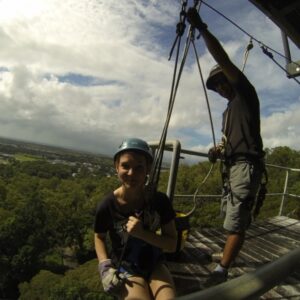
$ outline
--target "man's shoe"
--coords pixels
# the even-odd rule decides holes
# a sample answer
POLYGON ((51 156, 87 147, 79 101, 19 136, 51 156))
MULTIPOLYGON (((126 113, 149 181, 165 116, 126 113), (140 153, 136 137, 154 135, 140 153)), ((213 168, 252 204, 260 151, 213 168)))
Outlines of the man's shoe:
POLYGON ((213 271, 208 279, 205 281, 204 286, 206 288, 222 283, 226 281, 227 281, 228 273, 229 272, 223 272, 213 271))
POLYGON ((223 252, 216 252, 218 253, 213 253, 211 257, 212 257, 212 261, 215 262, 220 263, 221 260, 223 256, 223 252))

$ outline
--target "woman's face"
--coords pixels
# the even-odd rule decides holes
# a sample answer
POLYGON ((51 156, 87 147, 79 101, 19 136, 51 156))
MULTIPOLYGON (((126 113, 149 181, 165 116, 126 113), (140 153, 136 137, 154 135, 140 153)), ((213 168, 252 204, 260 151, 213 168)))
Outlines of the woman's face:
POLYGON ((149 169, 146 157, 142 154, 131 151, 121 153, 119 158, 116 162, 116 170, 119 178, 123 185, 127 188, 139 188, 144 186, 149 169))

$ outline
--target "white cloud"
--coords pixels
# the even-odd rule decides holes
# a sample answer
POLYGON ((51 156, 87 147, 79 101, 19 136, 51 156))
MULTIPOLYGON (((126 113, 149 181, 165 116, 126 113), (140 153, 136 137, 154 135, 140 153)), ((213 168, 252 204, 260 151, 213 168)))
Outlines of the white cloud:
MULTIPOLYGON (((299 149, 298 138, 300 134, 299 122, 300 104, 289 106, 289 109, 283 112, 276 112, 268 117, 262 119, 262 134, 264 138, 264 142, 266 147, 271 148, 281 146, 287 146, 294 149, 299 149)), ((300 98, 298 95, 298 102, 300 98)))
MULTIPOLYGON (((2 46, 0 50, 0 97, 2 112, 0 119, 0 136, 25 139, 46 143, 108 153, 126 136, 137 136, 150 140, 159 140, 165 121, 171 88, 175 55, 168 61, 169 52, 176 35, 176 26, 182 1, 153 1, 55 0, 1 0, 0 5, 0 39, 2 46), (98 84, 86 85, 72 80, 70 74, 93 77, 98 84), (70 79, 62 81, 62 77, 70 79)), ((296 103, 299 99, 297 85, 289 79, 264 55, 256 43, 250 53, 245 71, 261 95, 262 121, 262 131, 265 136, 265 146, 270 147, 277 144, 299 146, 290 141, 297 132, 296 103), (284 115, 284 124, 289 130, 289 135, 284 135, 281 126, 272 137, 274 119, 284 115), (288 116, 291 112, 295 118, 288 116)), ((188 59, 182 75, 169 127, 169 138, 181 140, 185 148, 207 149, 213 142, 207 106, 193 51, 191 48, 188 59)), ((225 6, 218 1, 211 1, 214 7, 222 9, 229 17, 242 22, 242 26, 253 35, 277 49, 281 47, 280 34, 273 24, 254 9, 249 3, 244 7, 234 1, 225 6)), ((235 62, 241 66, 244 51, 249 39, 232 25, 209 10, 203 8, 203 17, 235 62)), ((221 118, 226 102, 213 93, 208 93, 216 138, 220 136, 221 118)), ((196 42, 204 79, 215 63, 200 39, 196 42)))

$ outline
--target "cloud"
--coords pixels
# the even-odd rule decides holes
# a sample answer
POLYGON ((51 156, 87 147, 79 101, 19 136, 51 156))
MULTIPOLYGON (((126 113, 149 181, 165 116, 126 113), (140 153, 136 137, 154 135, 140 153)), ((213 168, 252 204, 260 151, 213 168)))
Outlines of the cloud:
MULTIPOLYGON (((0 5, 0 41, 3 46, 0 50, 0 94, 2 113, 0 117, 0 136, 10 137, 110 154, 124 137, 135 136, 154 141, 159 139, 166 119, 175 62, 175 51, 170 61, 167 60, 176 35, 176 25, 181 7, 181 1, 168 0, 164 1, 70 0, 61 1, 57 0, 1 0, 0 5)), ((265 56, 257 44, 249 54, 245 72, 257 89, 261 99, 262 121, 262 132, 266 135, 265 146, 278 144, 300 146, 292 144, 293 134, 297 134, 297 119, 289 116, 299 110, 299 98, 296 84, 284 76, 277 66, 265 56), (284 135, 284 129, 278 127, 275 134, 277 142, 271 137, 275 118, 283 117, 291 135, 284 135)), ((211 125, 212 121, 216 137, 220 138, 221 117, 227 103, 212 92, 207 93, 212 116, 211 121, 195 56, 191 47, 181 78, 169 126, 168 138, 180 140, 185 148, 208 149, 213 142, 211 125)), ((211 4, 233 19, 254 35, 277 49, 281 47, 280 34, 274 25, 249 4, 229 3, 224 4, 214 0, 211 4)), ((208 8, 202 7, 203 17, 238 66, 242 66, 244 51, 249 39, 236 28, 208 8)), ((196 44, 204 80, 215 63, 200 37, 196 44)), ((186 37, 182 37, 183 46, 186 37)))
MULTIPOLYGON (((298 138, 296 138, 300 135, 299 122, 299 117, 300 109, 299 105, 291 105, 288 110, 280 112, 276 112, 268 117, 262 119, 262 134, 264 138, 264 143, 268 148, 272 148, 280 146, 287 146, 293 149, 299 149, 298 142, 298 138)), ((298 95, 298 102, 300 99, 298 95)))

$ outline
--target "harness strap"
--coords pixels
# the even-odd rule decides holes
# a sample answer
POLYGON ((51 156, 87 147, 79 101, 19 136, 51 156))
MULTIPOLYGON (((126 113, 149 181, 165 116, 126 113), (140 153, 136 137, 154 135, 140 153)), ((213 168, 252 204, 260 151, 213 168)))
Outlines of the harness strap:
POLYGON ((264 179, 264 181, 262 178, 262 181, 260 185, 260 189, 259 189, 256 201, 256 204, 253 213, 253 218, 256 219, 259 214, 260 210, 264 203, 265 197, 267 192, 267 188, 266 186, 268 182, 268 174, 264 163, 263 175, 264 179))

